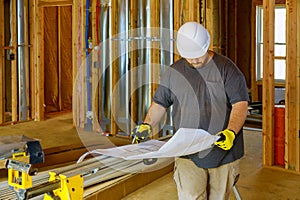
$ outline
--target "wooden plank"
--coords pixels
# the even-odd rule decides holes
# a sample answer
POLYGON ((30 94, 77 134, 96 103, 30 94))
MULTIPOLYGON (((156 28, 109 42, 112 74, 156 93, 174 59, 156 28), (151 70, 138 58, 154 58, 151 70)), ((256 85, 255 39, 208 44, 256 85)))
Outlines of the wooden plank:
MULTIPOLYGON (((11 61, 11 77, 12 85, 11 83, 12 103, 12 122, 14 122, 18 121, 18 111, 17 107, 18 105, 18 101, 17 80, 17 60, 15 59, 11 61)), ((11 13, 12 17, 12 22, 11 26, 13 27, 13 41, 12 46, 14 47, 12 51, 12 52, 15 56, 17 55, 16 51, 17 43, 17 35, 16 26, 17 22, 16 9, 16 1, 11 1, 13 13, 11 13)), ((30 51, 30 63, 31 63, 30 67, 31 73, 34 65, 33 62, 33 49, 31 46, 30 51)), ((30 30, 33 30, 33 27, 34 23, 32 23, 33 18, 34 14, 33 14, 29 16, 29 22, 30 30)), ((35 9, 32 5, 34 1, 29 1, 30 5, 29 7, 31 11, 35 9)), ((33 32, 32 31, 30 37, 31 35, 30 41, 34 41, 32 37, 33 36, 33 32)), ((33 106, 34 103, 31 103, 31 106, 33 106)), ((33 82, 32 78, 31 80, 31 84, 33 82)), ((31 95, 33 92, 32 90, 31 95)), ((32 109, 31 112, 32 114, 32 109)))
POLYGON ((93 190, 92 192, 88 191, 84 192, 87 193, 84 197, 85 200, 91 200, 104 199, 117 200, 122 198, 140 188, 167 174, 171 172, 174 168, 173 164, 171 164, 163 168, 152 172, 132 174, 130 175, 126 175, 120 178, 112 180, 111 182, 98 185, 93 188, 87 189, 89 190, 93 190))
MULTIPOLYGON (((174 23, 173 21, 174 25, 174 38, 178 37, 177 36, 177 32, 180 27, 182 24, 182 17, 183 13, 182 15, 183 9, 182 7, 183 3, 182 5, 183 0, 174 0, 174 23)), ((180 57, 180 56, 176 47, 176 45, 174 45, 174 59, 175 61, 179 59, 180 57)))
MULTIPOLYGON (((160 74, 160 64, 159 66, 160 60, 160 43, 157 41, 152 41, 151 44, 151 69, 150 67, 151 73, 151 89, 150 96, 152 100, 152 96, 153 97, 158 86, 160 74)), ((151 33, 151 37, 154 37, 162 39, 160 35, 160 31, 159 27, 160 27, 159 21, 160 13, 160 5, 159 0, 155 0, 151 1, 150 9, 151 15, 151 28, 152 26, 151 33)), ((153 138, 157 138, 159 137, 158 133, 159 131, 158 126, 154 127, 153 128, 153 138)))
MULTIPOLYGON (((138 64, 138 56, 136 48, 137 49, 138 48, 137 43, 136 41, 133 41, 129 43, 131 51, 130 52, 130 78, 131 76, 130 89, 131 93, 130 97, 131 101, 130 101, 131 125, 130 130, 133 130, 136 122, 138 121, 138 112, 137 108, 139 108, 135 105, 138 105, 138 94, 136 90, 138 86, 138 80, 137 75, 136 68, 138 64)), ((135 34, 136 32, 137 25, 138 11, 138 4, 137 0, 133 1, 131 1, 130 6, 130 27, 131 33, 135 34)))
POLYGON ((299 92, 299 88, 297 88, 297 74, 299 67, 297 64, 297 32, 299 35, 299 31, 297 25, 297 0, 287 0, 286 2, 287 18, 286 23, 287 21, 287 48, 286 71, 286 96, 285 100, 286 104, 285 111, 286 111, 285 120, 286 146, 285 151, 286 160, 285 167, 288 169, 299 171, 299 136, 297 124, 297 114, 299 114, 299 109, 294 109, 299 107, 299 103, 297 106, 297 92, 299 92))
MULTIPOLYGON (((259 100, 258 95, 258 86, 256 82, 256 75, 257 77, 256 70, 256 16, 255 14, 251 14, 251 40, 252 38, 251 47, 251 70, 250 68, 251 74, 251 101, 254 102, 259 100)), ((252 3, 251 13, 256 13, 256 8, 257 4, 253 2, 252 3)))
MULTIPOLYGON (((1 28, 0 31, 0 124, 1 124, 5 122, 5 99, 5 95, 4 91, 5 87, 5 82, 4 78, 5 74, 4 68, 5 70, 5 52, 4 48, 5 44, 5 39, 4 41, 5 35, 4 28, 1 28)), ((0 27, 4 27, 4 0, 0 0, 0 27)))
POLYGON ((80 77, 81 81, 79 82, 82 92, 81 96, 79 97, 81 102, 80 103, 79 105, 80 109, 80 127, 83 128, 84 128, 84 123, 85 125, 87 106, 87 101, 86 78, 86 58, 87 60, 86 53, 85 33, 86 25, 86 0, 82 0, 81 4, 80 4, 82 12, 81 15, 81 27, 82 25, 81 32, 81 44, 82 44, 81 54, 82 62, 80 63, 81 65, 81 70, 82 70, 78 75, 82 77, 80 77))
MULTIPOLYGON (((44 41, 43 43, 44 37, 44 16, 43 12, 44 12, 43 8, 40 8, 37 6, 35 6, 35 16, 36 20, 34 32, 35 32, 35 42, 34 46, 36 47, 35 56, 35 71, 36 75, 35 80, 36 80, 35 97, 36 99, 35 120, 38 121, 44 120, 44 41)), ((38 0, 36 0, 36 5, 38 0)))
POLYGON ((38 7, 43 7, 58 6, 69 6, 73 4, 73 0, 39 0, 38 5, 38 7))
POLYGON ((78 26, 79 22, 78 17, 79 19, 78 10, 78 0, 73 0, 72 11, 72 64, 73 68, 72 66, 73 90, 72 108, 73 118, 73 122, 76 127, 79 123, 79 110, 78 103, 79 105, 78 98, 78 89, 77 91, 78 85, 78 81, 77 77, 78 73, 78 57, 77 59, 78 51, 77 53, 78 49, 78 26))
MULTIPOLYGON (((296 88, 297 104, 295 109, 297 110, 297 120, 296 125, 297 123, 297 129, 300 136, 300 30, 299 32, 300 26, 300 3, 298 0, 297 2, 297 18, 296 16, 297 22, 297 75, 297 84, 296 88)), ((299 145, 298 152, 300 152, 300 147, 299 145)), ((298 161, 298 165, 300 165, 300 161, 298 161)), ((299 154, 298 159, 300 159, 300 155, 299 154)), ((299 170, 298 171, 299 173, 299 170)))
MULTIPOLYGON (((98 57, 99 59, 99 51, 92 49, 91 52, 92 59, 91 63, 92 75, 92 89, 91 93, 92 97, 92 101, 93 121, 93 130, 96 131, 100 131, 98 120, 99 107, 98 103, 99 89, 98 91, 99 81, 99 77, 98 72, 99 68, 98 68, 94 65, 99 62, 98 57)), ((96 9, 97 7, 96 2, 98 0, 94 0, 92 1, 91 12, 91 16, 92 22, 91 20, 92 28, 92 39, 93 47, 97 46, 98 36, 96 31, 96 27, 100 25, 96 23, 96 9)))
MULTIPOLYGON (((111 52, 112 54, 112 82, 112 91, 115 91, 112 93, 111 102, 112 102, 111 109, 112 114, 111 115, 111 134, 115 136, 118 132, 117 119, 115 118, 118 107, 118 99, 119 95, 116 89, 116 85, 119 80, 119 75, 118 54, 118 42, 114 42, 113 41, 112 46, 113 51, 111 52)), ((111 25, 112 33, 112 37, 116 37, 118 33, 118 27, 119 8, 119 1, 117 0, 112 0, 111 3, 111 13, 112 15, 111 20, 112 27, 111 25)))
POLYGON ((61 26, 62 22, 61 21, 61 6, 58 6, 57 9, 57 29, 58 30, 57 37, 57 52, 58 60, 57 58, 58 64, 57 62, 58 66, 58 110, 61 111, 62 109, 62 73, 62 46, 61 41, 62 35, 61 31, 64 27, 61 26))
POLYGON ((263 101, 262 99, 263 107, 263 127, 262 131, 263 139, 263 156, 262 154, 263 161, 263 165, 269 166, 273 165, 274 155, 273 149, 274 143, 273 145, 274 133, 274 118, 273 120, 274 112, 274 4, 275 4, 273 0, 263 1, 263 10, 264 8, 263 17, 263 25, 264 23, 263 32, 264 37, 263 40, 263 59, 264 57, 263 64, 264 68, 263 73, 263 101))

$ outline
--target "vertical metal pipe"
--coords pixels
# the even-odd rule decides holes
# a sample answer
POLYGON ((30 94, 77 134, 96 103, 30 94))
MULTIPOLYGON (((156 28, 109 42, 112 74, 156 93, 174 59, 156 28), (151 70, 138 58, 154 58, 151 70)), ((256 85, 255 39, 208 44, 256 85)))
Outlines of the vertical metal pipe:
POLYGON ((19 90, 19 120, 23 121, 27 119, 27 113, 28 109, 27 100, 27 90, 28 76, 27 78, 29 61, 28 58, 28 39, 27 35, 25 31, 28 24, 28 19, 27 12, 28 8, 26 3, 22 0, 17 0, 17 11, 18 15, 17 20, 17 34, 18 56, 18 68, 19 90))
POLYGON ((110 120, 110 115, 111 111, 110 104, 110 93, 111 89, 110 78, 110 73, 109 69, 107 69, 109 65, 108 38, 108 29, 109 29, 108 25, 109 5, 106 3, 101 3, 101 6, 99 18, 99 26, 101 31, 99 31, 100 35, 99 37, 100 39, 100 50, 99 48, 100 54, 100 80, 99 93, 100 93, 102 97, 99 101, 101 116, 100 122, 102 131, 105 132, 109 132, 109 127, 111 126, 106 126, 109 124, 110 120))
POLYGON ((138 112, 139 110, 138 117, 139 121, 142 121, 145 115, 150 104, 150 91, 149 87, 151 75, 150 70, 150 56, 151 58, 150 50, 150 46, 149 41, 147 41, 150 37, 150 30, 149 32, 150 24, 150 0, 138 0, 138 21, 139 35, 138 58, 139 56, 138 65, 142 68, 139 72, 138 81, 139 86, 141 86, 138 91, 138 112))
POLYGON ((128 38, 129 40, 128 33, 128 1, 126 0, 120 0, 119 27, 118 25, 119 31, 119 68, 120 76, 119 85, 116 87, 119 87, 119 109, 117 115, 117 119, 120 130, 121 129, 125 132, 129 132, 130 121, 129 116, 129 89, 128 56, 128 38))
MULTIPOLYGON (((174 42, 173 44, 174 39, 173 26, 173 0, 161 0, 160 3, 160 26, 161 34, 160 32, 161 41, 160 39, 161 53, 161 73, 163 73, 166 65, 166 67, 170 66, 173 62, 174 42)), ((172 121, 171 110, 173 108, 169 108, 167 112, 167 116, 166 120, 165 125, 161 124, 160 126, 164 126, 163 129, 163 135, 167 134, 166 133, 166 130, 171 130, 170 132, 172 132, 172 121)), ((163 127, 159 127, 160 130, 163 127)))

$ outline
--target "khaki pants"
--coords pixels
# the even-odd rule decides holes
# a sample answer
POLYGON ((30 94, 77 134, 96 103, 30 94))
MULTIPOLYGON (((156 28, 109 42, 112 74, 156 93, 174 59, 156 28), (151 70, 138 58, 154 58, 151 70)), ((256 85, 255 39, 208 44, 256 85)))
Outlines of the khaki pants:
POLYGON ((204 169, 198 167, 189 159, 180 158, 176 158, 175 162, 174 177, 175 182, 177 186, 179 200, 207 200, 205 199, 215 200, 228 199, 232 188, 235 181, 239 173, 239 160, 233 162, 228 164, 223 165, 217 168, 204 169))

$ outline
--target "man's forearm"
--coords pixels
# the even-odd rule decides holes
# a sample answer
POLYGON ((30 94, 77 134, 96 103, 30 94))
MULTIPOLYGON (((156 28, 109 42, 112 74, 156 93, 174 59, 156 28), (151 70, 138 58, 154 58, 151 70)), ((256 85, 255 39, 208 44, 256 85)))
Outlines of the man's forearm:
POLYGON ((248 110, 248 103, 247 101, 243 101, 241 102, 236 103, 232 106, 232 110, 230 116, 229 123, 227 129, 233 130, 236 134, 240 131, 244 124, 247 116, 248 110))
POLYGON ((146 117, 144 121, 144 123, 148 123, 149 124, 153 127, 156 125, 165 113, 167 109, 162 106, 156 103, 152 102, 152 103, 147 113, 146 117))

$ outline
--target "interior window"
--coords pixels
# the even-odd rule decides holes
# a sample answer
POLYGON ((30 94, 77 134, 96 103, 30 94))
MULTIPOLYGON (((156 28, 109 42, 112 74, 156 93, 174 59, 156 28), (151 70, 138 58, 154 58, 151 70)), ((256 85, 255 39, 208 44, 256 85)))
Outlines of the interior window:
MULTIPOLYGON (((274 78, 276 82, 284 82, 286 75, 286 10, 285 6, 275 6, 275 33, 274 37, 275 41, 274 52, 274 78)), ((256 11, 256 69, 257 75, 256 80, 262 80, 263 76, 263 6, 257 6, 256 11)))

